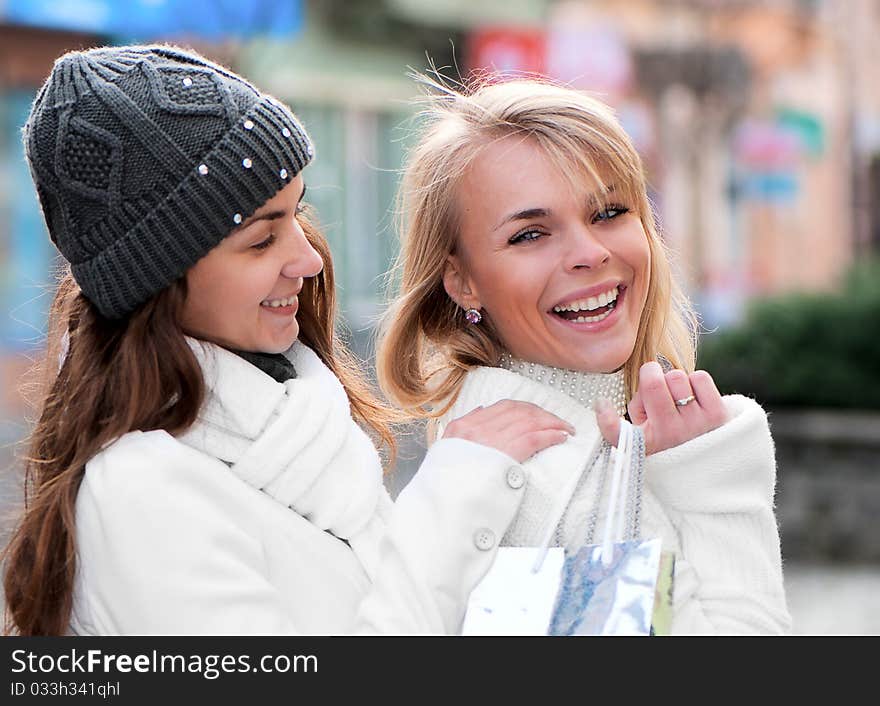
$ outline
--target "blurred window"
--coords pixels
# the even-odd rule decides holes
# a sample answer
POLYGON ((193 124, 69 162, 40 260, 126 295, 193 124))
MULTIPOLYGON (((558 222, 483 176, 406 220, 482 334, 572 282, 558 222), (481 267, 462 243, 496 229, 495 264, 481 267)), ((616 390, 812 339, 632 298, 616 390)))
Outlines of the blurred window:
POLYGON ((397 251, 394 217, 394 200, 405 144, 401 127, 407 114, 339 106, 304 104, 299 100, 296 111, 316 145, 316 158, 306 171, 307 200, 317 211, 322 228, 330 243, 335 269, 339 303, 345 323, 351 330, 354 344, 359 353, 365 354, 375 320, 381 309, 385 276, 397 251))

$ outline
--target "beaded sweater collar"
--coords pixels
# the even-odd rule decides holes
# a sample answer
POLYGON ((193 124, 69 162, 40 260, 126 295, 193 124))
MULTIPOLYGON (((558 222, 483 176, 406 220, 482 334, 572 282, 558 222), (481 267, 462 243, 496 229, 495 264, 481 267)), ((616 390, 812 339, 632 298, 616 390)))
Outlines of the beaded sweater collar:
POLYGON ((626 413, 626 398, 624 374, 623 369, 610 373, 592 373, 569 370, 520 360, 505 352, 500 358, 498 366, 533 381, 558 390, 566 394, 585 407, 592 409, 595 401, 603 397, 611 401, 621 417, 626 413))

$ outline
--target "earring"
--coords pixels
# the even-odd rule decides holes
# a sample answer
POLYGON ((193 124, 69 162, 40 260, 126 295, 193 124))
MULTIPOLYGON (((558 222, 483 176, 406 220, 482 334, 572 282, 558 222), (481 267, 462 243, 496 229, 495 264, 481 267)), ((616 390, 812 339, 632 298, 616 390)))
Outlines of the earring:
POLYGON ((465 317, 469 323, 474 324, 479 324, 482 319, 482 316, 479 310, 475 308, 468 308, 465 313, 465 317))

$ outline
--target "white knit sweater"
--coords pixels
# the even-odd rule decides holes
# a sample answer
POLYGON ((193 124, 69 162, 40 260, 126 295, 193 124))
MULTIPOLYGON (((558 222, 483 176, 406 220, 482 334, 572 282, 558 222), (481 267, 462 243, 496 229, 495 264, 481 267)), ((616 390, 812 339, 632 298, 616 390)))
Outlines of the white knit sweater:
MULTIPOLYGON (((790 632, 790 619, 784 594, 779 535, 774 514, 775 455, 765 413, 755 401, 742 396, 723 397, 729 419, 725 425, 677 447, 647 457, 641 514, 641 537, 661 537, 665 549, 676 553, 672 634, 784 634, 790 632)), ((504 398, 533 402, 575 425, 576 434, 563 444, 545 449, 523 464, 528 476, 525 498, 503 542, 518 546, 538 546, 543 538, 550 513, 573 474, 580 474, 599 435, 595 413, 562 390, 524 374, 498 368, 479 367, 468 374, 454 406, 440 421, 441 426, 481 405, 486 406, 504 398)), ((563 523, 563 545, 583 543, 588 513, 596 501, 600 473, 591 472, 570 506, 563 523)), ((601 537, 607 483, 593 539, 601 537)))

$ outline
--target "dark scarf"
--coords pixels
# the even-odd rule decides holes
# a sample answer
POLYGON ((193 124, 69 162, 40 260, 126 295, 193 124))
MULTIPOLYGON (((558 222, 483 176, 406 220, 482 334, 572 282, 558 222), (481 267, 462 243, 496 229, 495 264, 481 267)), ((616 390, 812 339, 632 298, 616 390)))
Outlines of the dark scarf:
POLYGON ((233 353, 250 363, 280 383, 284 383, 285 381, 296 377, 296 372, 292 363, 283 354, 279 353, 274 354, 228 349, 233 353))

